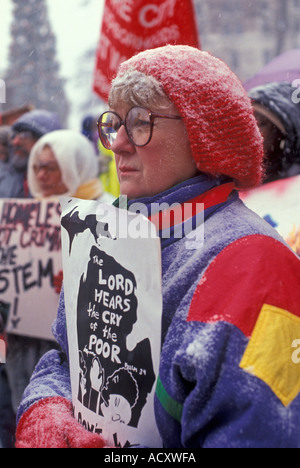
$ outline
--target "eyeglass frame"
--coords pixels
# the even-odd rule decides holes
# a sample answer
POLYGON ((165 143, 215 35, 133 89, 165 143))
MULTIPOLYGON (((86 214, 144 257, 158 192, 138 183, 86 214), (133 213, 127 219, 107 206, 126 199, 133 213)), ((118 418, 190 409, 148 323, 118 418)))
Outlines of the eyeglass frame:
POLYGON ((30 139, 37 140, 41 137, 29 130, 25 130, 23 131, 17 131, 13 132, 10 138, 11 143, 17 136, 20 140, 30 139))
POLYGON ((125 130, 128 137, 131 143, 135 146, 139 147, 143 147, 150 143, 153 134, 154 118, 165 118, 172 119, 181 120, 181 115, 172 115, 157 113, 153 112, 147 108, 142 106, 134 106, 129 109, 123 121, 118 113, 114 111, 106 111, 101 114, 98 119, 97 123, 97 127, 99 138, 101 142, 105 148, 111 150, 111 147, 109 148, 105 145, 101 137, 101 133, 100 128, 102 123, 101 121, 104 115, 109 113, 113 114, 119 118, 120 124, 119 128, 116 133, 120 130, 121 126, 124 125, 125 130), (150 121, 150 127, 149 138, 147 142, 141 145, 136 144, 133 140, 129 134, 126 124, 126 119, 128 115, 134 108, 140 108, 146 110, 148 113, 150 121))
POLYGON ((35 175, 38 175, 42 169, 43 170, 48 174, 51 174, 57 171, 59 171, 61 170, 58 164, 54 166, 53 163, 40 163, 38 164, 33 164, 32 168, 35 175))

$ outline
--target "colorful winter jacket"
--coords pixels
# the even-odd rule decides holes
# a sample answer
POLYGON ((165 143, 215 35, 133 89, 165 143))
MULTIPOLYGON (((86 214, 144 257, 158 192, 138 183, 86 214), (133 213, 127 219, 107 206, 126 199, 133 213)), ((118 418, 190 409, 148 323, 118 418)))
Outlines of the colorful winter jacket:
MULTIPOLYGON (((157 381, 155 403, 156 420, 165 448, 180 447, 188 448, 207 447, 300 447, 299 421, 300 417, 300 362, 298 350, 300 342, 300 262, 271 226, 243 205, 230 181, 217 182, 200 175, 150 199, 138 200, 151 207, 154 202, 172 204, 176 202, 183 208, 187 202, 194 207, 187 217, 173 216, 173 227, 165 225, 163 219, 151 211, 151 219, 157 226, 161 237, 163 305, 161 362, 157 381), (184 235, 178 236, 178 228, 184 235)), ((65 353, 50 352, 39 362, 19 409, 18 418, 34 403, 40 399, 52 396, 62 396, 71 400, 70 379, 67 358, 67 334, 65 324, 64 299, 62 291, 58 315, 52 331, 65 353)))

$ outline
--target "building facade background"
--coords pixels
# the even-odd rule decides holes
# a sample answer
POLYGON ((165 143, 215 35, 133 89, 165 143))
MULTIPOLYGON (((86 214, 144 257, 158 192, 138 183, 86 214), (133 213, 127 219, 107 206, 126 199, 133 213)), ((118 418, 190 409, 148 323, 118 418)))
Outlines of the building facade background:
POLYGON ((208 51, 225 61, 237 74, 242 81, 251 77, 273 58, 290 49, 300 48, 300 0, 194 0, 194 2, 202 49, 208 51))

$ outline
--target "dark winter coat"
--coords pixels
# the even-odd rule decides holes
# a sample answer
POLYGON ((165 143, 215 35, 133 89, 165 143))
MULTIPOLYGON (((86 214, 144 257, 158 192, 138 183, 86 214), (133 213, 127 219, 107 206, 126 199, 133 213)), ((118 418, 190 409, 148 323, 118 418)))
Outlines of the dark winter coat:
POLYGON ((283 125, 286 131, 285 142, 285 146, 283 152, 282 164, 283 168, 281 177, 288 177, 300 172, 300 90, 291 84, 286 82, 274 82, 255 87, 248 92, 249 97, 254 101, 264 106, 276 116, 283 125))

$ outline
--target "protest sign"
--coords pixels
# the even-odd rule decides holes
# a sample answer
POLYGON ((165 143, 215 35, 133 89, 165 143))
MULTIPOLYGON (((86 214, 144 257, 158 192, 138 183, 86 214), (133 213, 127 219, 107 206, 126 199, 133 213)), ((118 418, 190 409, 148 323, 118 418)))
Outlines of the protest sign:
POLYGON ((0 300, 1 310, 5 313, 6 331, 10 333, 45 339, 54 339, 52 333, 52 324, 56 316, 59 297, 54 288, 54 278, 62 269, 61 246, 60 205, 57 200, 45 200, 41 201, 20 199, 0 199, 0 300))
POLYGON ((198 34, 194 8, 192 0, 106 0, 103 14, 101 34, 97 52, 93 86, 95 91, 102 99, 107 100, 110 84, 118 69, 120 63, 141 51, 170 44, 181 44, 199 47, 198 34))
POLYGON ((246 192, 241 192, 240 197, 249 208, 258 214, 271 224, 299 256, 300 254, 300 205, 299 201, 300 187, 300 176, 297 176, 275 181, 261 186, 253 190, 246 192))
POLYGON ((160 355, 162 302, 161 283, 160 242, 153 225, 145 217, 98 202, 73 199, 62 199, 62 245, 64 276, 64 289, 68 336, 72 394, 75 418, 89 430, 101 434, 111 447, 130 447, 141 444, 150 447, 162 447, 155 421, 153 402, 160 355))

